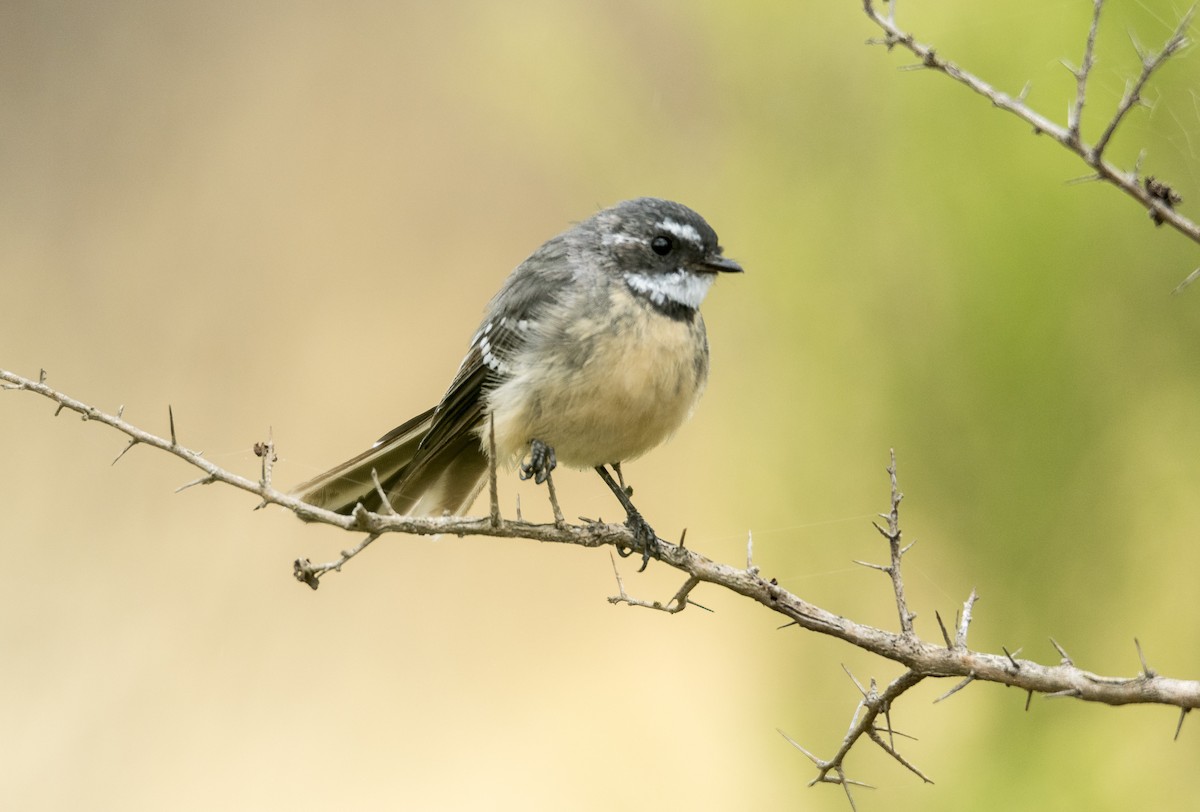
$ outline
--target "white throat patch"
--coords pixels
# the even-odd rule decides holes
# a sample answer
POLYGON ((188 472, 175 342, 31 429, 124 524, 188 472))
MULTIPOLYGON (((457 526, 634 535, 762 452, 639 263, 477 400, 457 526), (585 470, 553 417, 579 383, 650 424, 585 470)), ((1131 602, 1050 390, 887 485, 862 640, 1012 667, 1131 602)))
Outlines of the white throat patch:
POLYGON ((678 268, 675 272, 662 274, 626 273, 625 278, 630 287, 636 291, 645 295, 656 305, 664 305, 669 302, 693 309, 698 309, 714 280, 715 275, 691 273, 678 268))

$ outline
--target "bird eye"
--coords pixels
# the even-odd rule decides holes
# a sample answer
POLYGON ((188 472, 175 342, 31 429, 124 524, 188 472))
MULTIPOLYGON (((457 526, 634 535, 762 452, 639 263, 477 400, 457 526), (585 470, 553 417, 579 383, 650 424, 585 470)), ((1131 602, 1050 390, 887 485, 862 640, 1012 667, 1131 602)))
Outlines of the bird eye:
POLYGON ((674 245, 673 241, 669 237, 660 235, 653 238, 651 242, 651 247, 654 252, 660 256, 665 256, 670 253, 674 245))

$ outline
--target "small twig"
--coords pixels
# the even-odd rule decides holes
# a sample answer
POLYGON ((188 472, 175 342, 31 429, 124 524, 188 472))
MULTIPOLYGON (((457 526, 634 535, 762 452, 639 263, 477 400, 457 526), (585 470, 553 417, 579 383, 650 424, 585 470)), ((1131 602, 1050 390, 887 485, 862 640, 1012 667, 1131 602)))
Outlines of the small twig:
POLYGON ((254 454, 261 459, 261 469, 260 484, 265 488, 270 488, 272 483, 273 464, 278 460, 273 443, 272 430, 268 428, 268 439, 264 442, 256 442, 253 448, 254 454))
MULTIPOLYGON (((835 754, 829 760, 822 760, 806 750, 781 731, 781 735, 809 758, 818 768, 817 776, 810 782, 810 786, 820 782, 863 785, 859 782, 847 782, 844 771, 844 760, 857 741, 866 736, 880 745, 883 749, 924 780, 929 781, 927 777, 905 759, 901 758, 894 748, 877 733, 876 721, 881 714, 887 714, 896 699, 923 679, 923 675, 910 670, 893 680, 882 692, 878 692, 874 679, 866 689, 843 664, 843 669, 852 680, 862 696, 855 710, 848 730, 835 754)), ((847 787, 847 796, 853 806, 853 801, 847 787)), ((889 720, 887 730, 891 728, 889 720)))
POLYGON ((1157 54, 1145 54, 1138 50, 1142 63, 1141 73, 1126 90, 1113 116, 1091 150, 1095 160, 1100 160, 1109 142, 1129 111, 1137 104, 1141 102, 1141 94, 1153 74, 1171 57, 1187 44, 1186 33, 1196 8, 1194 5, 1181 18, 1176 28, 1163 47, 1157 54))
POLYGON ((551 473, 546 473, 546 482, 548 497, 553 513, 555 526, 560 528, 566 526, 566 522, 559 505, 557 498, 553 477, 551 473))
POLYGON ((381 533, 371 533, 353 548, 341 551, 339 558, 334 561, 322 564, 313 565, 308 559, 297 559, 294 563, 294 578, 308 585, 315 591, 319 586, 320 579, 329 572, 334 571, 340 572, 342 566, 364 550, 368 546, 382 535, 381 533))
POLYGON ((1094 52, 1101 12, 1105 0, 1093 0, 1093 13, 1087 37, 1082 63, 1078 70, 1071 70, 1077 81, 1077 88, 1074 106, 1068 114, 1068 128, 1073 140, 1077 145, 1081 140, 1080 132, 1081 126, 1082 114, 1085 103, 1088 78, 1094 64, 1094 52))
MULTIPOLYGON (((497 467, 497 459, 494 420, 494 414, 489 413, 489 516, 493 527, 499 527, 502 520, 499 505, 497 467)), ((518 517, 519 515, 519 502, 518 504, 518 517)))
POLYGON ((901 633, 906 636, 914 635, 913 624, 915 614, 909 611, 905 596, 901 565, 903 556, 909 548, 901 546, 902 534, 899 522, 899 506, 904 494, 899 490, 895 452, 894 447, 890 452, 890 462, 887 468, 890 484, 890 511, 879 515, 887 521, 886 531, 877 524, 873 525, 887 540, 889 545, 890 565, 883 569, 891 578, 900 623, 901 633))
POLYGON ((955 644, 955 649, 965 649, 968 632, 972 617, 972 613, 973 607, 978 599, 978 594, 974 588, 968 598, 964 603, 963 608, 956 635, 955 644))
POLYGON ((689 594, 701 581, 696 577, 689 578, 670 600, 665 603, 658 601, 646 601, 630 597, 624 587, 615 556, 610 552, 610 557, 619 592, 618 596, 609 596, 608 602, 614 605, 623 603, 628 605, 663 611, 669 614, 675 614, 685 609, 689 605, 693 605, 710 612, 709 608, 696 603, 689 599, 689 594))
POLYGON ((386 515, 399 515, 391 504, 387 493, 380 480, 376 469, 373 466, 370 473, 375 494, 379 497, 381 505, 381 514, 386 515))

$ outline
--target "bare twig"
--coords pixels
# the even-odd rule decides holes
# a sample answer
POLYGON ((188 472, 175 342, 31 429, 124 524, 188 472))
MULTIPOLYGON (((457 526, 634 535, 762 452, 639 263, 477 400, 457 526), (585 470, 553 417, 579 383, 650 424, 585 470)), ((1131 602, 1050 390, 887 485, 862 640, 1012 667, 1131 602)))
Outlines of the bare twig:
POLYGON ((887 522, 887 531, 876 524, 876 529, 888 540, 890 555, 890 564, 883 569, 890 576, 899 617, 901 634, 913 636, 913 621, 916 615, 909 611, 905 597, 901 566, 902 557, 910 548, 901 546, 902 535, 899 522, 899 506, 903 496, 898 487, 895 453, 894 447, 890 452, 890 463, 887 469, 891 486, 890 503, 890 511, 886 514, 880 514, 887 522))
MULTIPOLYGON (((489 516, 493 526, 499 527, 502 520, 499 505, 497 471, 497 458, 495 438, 494 415, 489 415, 489 516)), ((519 515, 519 502, 518 504, 518 517, 519 515)))
MULTIPOLYGON (((1195 9, 1194 5, 1181 18, 1176 28, 1159 52, 1148 54, 1138 49, 1138 54, 1142 63, 1141 73, 1127 88, 1114 114, 1091 150, 1098 162, 1114 134, 1131 109, 1142 101, 1142 93, 1153 74, 1187 44, 1186 32, 1191 22, 1195 9)), ((1102 4, 1104 0, 1096 0, 1097 4, 1102 4)))
MULTIPOLYGON (((320 578, 330 571, 340 571, 342 566, 380 537, 383 533, 370 533, 361 542, 352 548, 341 551, 339 558, 335 561, 314 565, 307 559, 297 559, 294 563, 294 575, 296 579, 308 585, 314 590, 318 589, 320 578)), ((364 510, 360 504, 355 510, 364 510)))
POLYGON ((966 650, 966 641, 969 629, 972 619, 972 614, 973 608, 978 599, 978 593, 973 589, 968 598, 964 603, 957 630, 955 641, 955 650, 966 650))
POLYGON ((553 477, 551 473, 546 473, 546 482, 548 498, 551 505, 555 523, 555 526, 560 527, 565 526, 566 522, 558 502, 555 486, 553 482, 553 477))
POLYGON ((1093 0, 1093 14, 1086 42, 1083 59, 1080 68, 1072 71, 1077 81, 1077 88, 1075 102, 1068 116, 1068 129, 1074 143, 1081 144, 1081 136, 1080 132, 1083 110, 1086 99, 1087 82, 1094 63, 1094 53, 1096 36, 1098 31, 1101 12, 1105 0, 1093 0))
POLYGON ((631 597, 626 591, 617 564, 616 557, 610 553, 615 578, 618 586, 619 594, 608 598, 610 604, 623 604, 662 611, 672 614, 680 612, 689 605, 694 605, 709 612, 713 611, 691 601, 688 594, 700 583, 699 579, 692 577, 687 580, 670 600, 665 603, 658 601, 647 601, 631 597))
POLYGON ((997 89, 989 83, 939 55, 931 45, 920 42, 910 33, 899 27, 895 21, 893 4, 888 3, 889 13, 879 11, 877 0, 862 0, 867 17, 884 32, 884 37, 871 43, 885 45, 889 50, 899 45, 920 59, 920 67, 943 74, 989 100, 993 105, 1021 119, 1033 127, 1036 133, 1045 134, 1079 157, 1095 173, 1094 178, 1114 185, 1145 208, 1156 225, 1166 224, 1200 246, 1200 224, 1180 214, 1175 208, 1171 198, 1152 193, 1139 175, 1139 165, 1127 172, 1106 160, 1105 151, 1112 137, 1131 109, 1141 101, 1143 90, 1154 74, 1171 58, 1188 45, 1187 33, 1195 7, 1183 15, 1174 31, 1157 53, 1138 53, 1142 60, 1142 72, 1129 86, 1120 103, 1094 145, 1089 145, 1081 135, 1081 122, 1086 96, 1087 82, 1094 59, 1094 44, 1103 0, 1093 0, 1093 14, 1082 66, 1073 72, 1077 81, 1076 95, 1068 114, 1068 126, 1063 126, 1030 108, 1025 101, 1026 89, 1014 97, 997 89))
MULTIPOLYGON (((855 710, 849 728, 836 752, 827 760, 820 759, 781 731, 781 735, 813 762, 817 768, 817 775, 809 784, 834 783, 843 785, 852 808, 855 804, 849 789, 849 785, 870 786, 860 782, 846 779, 844 760, 859 740, 865 736, 873 741, 905 767, 927 782, 932 783, 924 774, 895 750, 893 743, 881 737, 876 722, 881 714, 887 714, 894 700, 924 679, 925 675, 909 670, 891 682, 883 692, 879 692, 873 679, 866 689, 850 674, 862 697, 855 710)), ((883 730, 892 733, 890 722, 883 730)))
POLYGON ((381 505, 381 512, 385 515, 399 515, 391 504, 389 497, 379 478, 377 470, 373 467, 370 472, 373 486, 375 493, 379 496, 381 505))

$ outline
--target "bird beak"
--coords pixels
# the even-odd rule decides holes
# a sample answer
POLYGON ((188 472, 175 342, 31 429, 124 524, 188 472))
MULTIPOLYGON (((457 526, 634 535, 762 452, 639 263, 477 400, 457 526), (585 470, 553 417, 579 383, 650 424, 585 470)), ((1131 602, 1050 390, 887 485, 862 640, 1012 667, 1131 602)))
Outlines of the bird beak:
POLYGON ((722 256, 718 254, 711 254, 707 256, 697 265, 696 270, 703 272, 718 273, 742 273, 744 270, 740 264, 733 260, 722 256))

